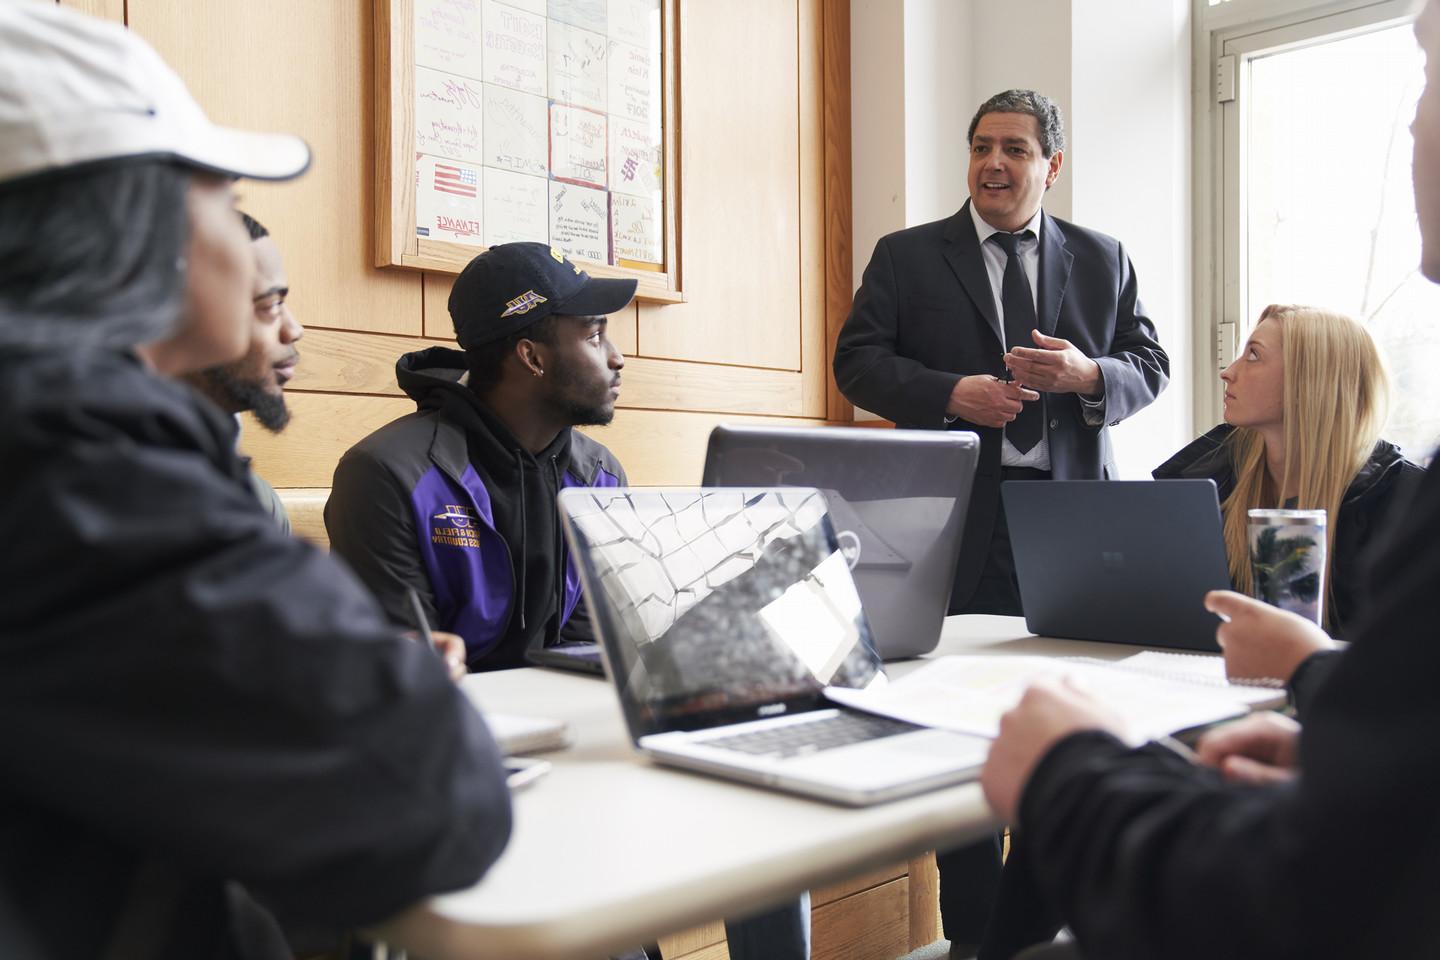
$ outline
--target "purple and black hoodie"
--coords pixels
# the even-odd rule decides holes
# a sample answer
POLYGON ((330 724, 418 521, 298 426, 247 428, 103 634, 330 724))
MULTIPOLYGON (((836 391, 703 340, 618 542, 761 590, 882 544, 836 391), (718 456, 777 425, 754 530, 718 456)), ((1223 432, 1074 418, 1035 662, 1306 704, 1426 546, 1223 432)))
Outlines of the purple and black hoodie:
POLYGON ((403 355, 397 363, 398 384, 417 404, 417 411, 385 425, 355 445, 339 462, 324 516, 333 551, 348 562, 396 623, 412 625, 406 589, 417 590, 433 627, 463 636, 471 671, 522 666, 528 646, 554 643, 562 633, 588 639, 588 620, 581 601, 578 574, 563 541, 555 499, 562 487, 624 485, 625 474, 608 448, 569 428, 536 456, 525 450, 505 426, 460 380, 467 366, 462 352, 443 347, 403 355))

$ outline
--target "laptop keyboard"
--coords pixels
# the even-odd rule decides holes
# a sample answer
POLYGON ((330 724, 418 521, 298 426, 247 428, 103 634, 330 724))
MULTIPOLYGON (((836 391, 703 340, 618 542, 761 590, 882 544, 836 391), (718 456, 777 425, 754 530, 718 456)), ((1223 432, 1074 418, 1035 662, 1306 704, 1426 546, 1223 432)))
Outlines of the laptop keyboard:
POLYGON ((773 728, 700 741, 704 746, 730 750, 751 755, 788 758, 915 731, 923 728, 905 722, 869 714, 843 712, 835 716, 810 722, 780 725, 773 728))

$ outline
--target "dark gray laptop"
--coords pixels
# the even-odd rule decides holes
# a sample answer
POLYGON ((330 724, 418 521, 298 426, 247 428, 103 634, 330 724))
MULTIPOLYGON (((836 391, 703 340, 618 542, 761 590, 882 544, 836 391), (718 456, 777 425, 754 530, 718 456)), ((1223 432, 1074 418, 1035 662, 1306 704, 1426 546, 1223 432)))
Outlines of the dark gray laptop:
POLYGON ((918 656, 932 651, 939 641, 954 576, 979 452, 979 439, 974 433, 866 428, 721 426, 711 432, 702 481, 703 486, 810 486, 823 490, 842 548, 846 551, 879 655, 886 660, 918 656))
POLYGON ((847 804, 870 804, 972 779, 988 754, 988 740, 837 708, 823 696, 826 686, 867 688, 886 681, 852 577, 826 512, 826 499, 815 489, 570 488, 557 498, 567 538, 579 566, 590 613, 635 746, 660 762, 847 804))
POLYGON ((1027 627, 1037 635, 1215 652, 1218 618, 1203 608, 1206 591, 1231 588, 1215 484, 1210 479, 1141 481, 1010 481, 1001 485, 1027 627))

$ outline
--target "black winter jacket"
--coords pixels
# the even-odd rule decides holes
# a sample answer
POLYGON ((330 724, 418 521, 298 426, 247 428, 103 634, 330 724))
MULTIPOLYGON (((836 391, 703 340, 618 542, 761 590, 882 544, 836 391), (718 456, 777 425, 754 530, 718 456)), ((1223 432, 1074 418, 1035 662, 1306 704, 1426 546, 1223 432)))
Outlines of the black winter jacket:
POLYGON ((432 651, 396 636, 362 586, 326 555, 280 532, 255 501, 234 446, 234 423, 187 388, 149 374, 133 356, 107 352, 22 354, 0 354, 0 826, 0 916, 20 926, 5 930, 46 958, 289 956, 272 920, 250 893, 297 919, 342 927, 374 923, 428 894, 472 883, 497 858, 508 837, 511 813, 494 742, 432 651))
POLYGON ((1043 894, 1071 926, 1085 955, 1110 960, 1141 958, 1259 960, 1373 957, 1394 960, 1440 957, 1440 930, 1431 913, 1440 896, 1440 708, 1440 644, 1434 643, 1436 583, 1440 583, 1440 476, 1430 470, 1373 557, 1373 598, 1353 626, 1353 646, 1339 656, 1329 680, 1318 691, 1300 739, 1300 778, 1285 786, 1264 788, 1221 783, 1212 771, 1192 766, 1153 746, 1132 751, 1107 734, 1079 733, 1062 740, 1041 759, 1022 794, 1019 819, 1043 894))
MULTIPOLYGON (((1338 639, 1349 639, 1348 633, 1360 611, 1365 597, 1365 572, 1369 548, 1381 532, 1395 505, 1410 496, 1424 470, 1404 457, 1397 446, 1381 439, 1343 496, 1338 516, 1330 520, 1335 526, 1330 589, 1330 633, 1338 639)), ((1222 504, 1233 489, 1235 480, 1229 448, 1225 441, 1235 428, 1222 423, 1191 443, 1153 471, 1155 479, 1212 479, 1215 483, 1222 504)))

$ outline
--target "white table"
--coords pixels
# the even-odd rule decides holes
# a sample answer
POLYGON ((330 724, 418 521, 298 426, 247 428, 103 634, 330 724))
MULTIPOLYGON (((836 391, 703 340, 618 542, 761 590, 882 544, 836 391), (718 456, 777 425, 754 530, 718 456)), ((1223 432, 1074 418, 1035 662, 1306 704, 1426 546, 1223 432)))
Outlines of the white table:
MULTIPOLYGON (((553 772, 515 796, 515 830, 504 854, 477 886, 417 906, 378 931, 388 942, 429 960, 592 958, 703 922, 773 904, 806 890, 935 849, 956 846, 995 830, 999 826, 974 782, 866 809, 845 808, 654 765, 632 749, 612 686, 601 679, 547 670, 529 669, 470 676, 465 687, 483 707, 499 712, 563 718, 572 725, 574 746, 552 754, 553 772)), ((1137 651, 1126 646, 1031 637, 1019 618, 974 616, 949 618, 937 653, 1057 654, 1115 659, 1137 651)), ((923 661, 889 664, 891 675, 902 675, 923 661)))

